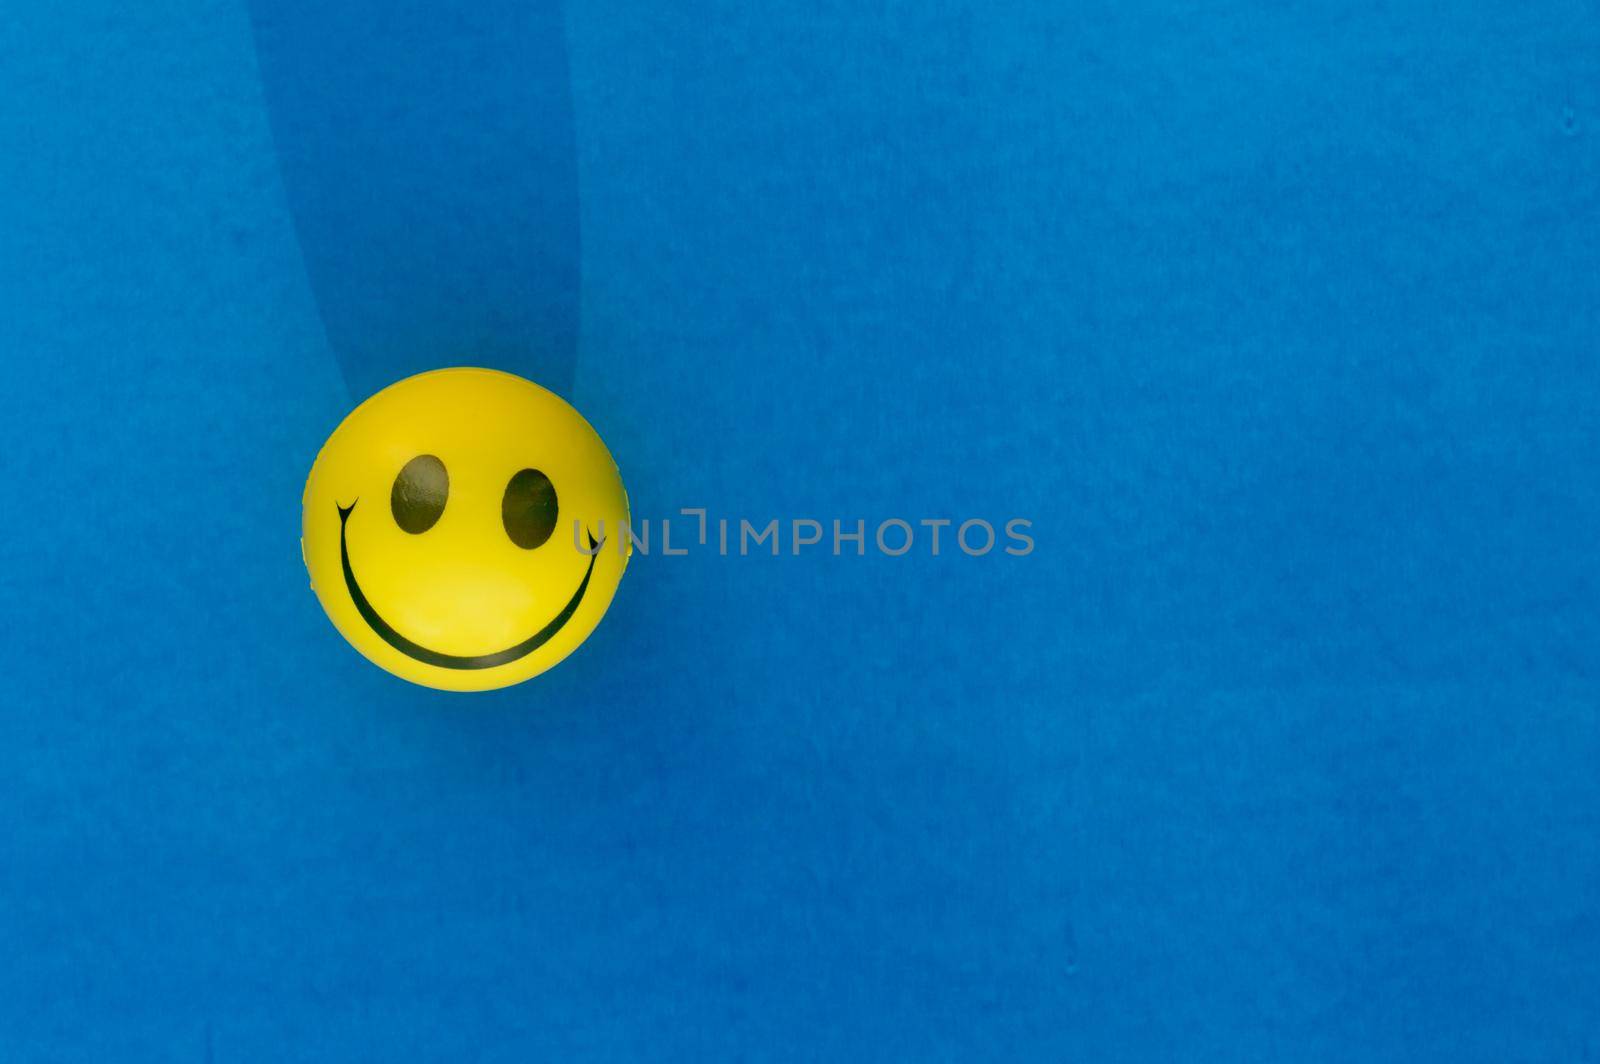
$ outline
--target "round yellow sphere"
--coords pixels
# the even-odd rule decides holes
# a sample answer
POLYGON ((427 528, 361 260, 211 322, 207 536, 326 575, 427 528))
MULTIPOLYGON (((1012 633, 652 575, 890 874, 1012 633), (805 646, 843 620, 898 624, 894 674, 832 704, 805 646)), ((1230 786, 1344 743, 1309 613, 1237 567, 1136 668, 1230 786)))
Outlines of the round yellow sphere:
POLYGON ((302 551, 314 591, 335 627, 363 656, 412 683, 450 690, 488 690, 522 682, 557 664, 587 638, 607 610, 627 564, 627 498, 616 464, 594 429, 562 398, 518 376, 480 368, 451 368, 420 374, 392 385, 363 402, 333 432, 314 462, 304 491, 302 551))

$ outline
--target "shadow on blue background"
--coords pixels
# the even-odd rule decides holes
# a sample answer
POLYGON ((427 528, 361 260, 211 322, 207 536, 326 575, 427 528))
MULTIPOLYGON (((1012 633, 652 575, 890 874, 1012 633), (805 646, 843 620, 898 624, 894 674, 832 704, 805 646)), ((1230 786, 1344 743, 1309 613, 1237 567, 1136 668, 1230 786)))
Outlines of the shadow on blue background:
POLYGON ((249 7, 267 109, 305 267, 332 347, 357 402, 392 381, 444 364, 486 365, 517 372, 565 394, 571 385, 577 342, 579 243, 572 106, 559 2, 399 3, 365 0, 328 4, 294 0, 250 0, 249 7))
POLYGON ((575 155, 564 187, 549 9, 299 11, 225 3, 29 5, 0 22, 0 319, 8 351, 0 423, 12 516, 0 545, 0 779, 0 1058, 27 1060, 687 1059, 1542 1061, 1600 1056, 1600 826, 1595 335, 1600 335, 1600 24, 1586 5, 1467 5, 1442 16, 1378 5, 1138 4, 643 5, 599 0, 566 11, 575 155), (582 309, 572 394, 617 455, 639 516, 698 506, 735 518, 1032 517, 1039 548, 1031 557, 637 558, 592 640, 536 683, 472 699, 413 688, 370 667, 336 637, 308 589, 296 546, 303 475, 352 396, 464 342, 512 359, 554 359, 582 309), (581 304, 569 279, 582 227, 581 304))

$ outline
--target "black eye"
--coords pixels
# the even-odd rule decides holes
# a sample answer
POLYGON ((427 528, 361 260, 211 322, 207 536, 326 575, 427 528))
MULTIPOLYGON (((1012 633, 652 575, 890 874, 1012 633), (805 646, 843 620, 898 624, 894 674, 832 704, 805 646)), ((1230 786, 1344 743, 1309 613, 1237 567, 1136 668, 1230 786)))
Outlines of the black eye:
POLYGON ((556 527, 558 511, 557 496, 553 485, 545 474, 535 469, 523 469, 512 477, 506 488, 502 505, 502 519, 509 537, 518 546, 525 549, 537 548, 547 541, 556 527))
POLYGON ((448 474, 442 461, 434 455, 420 455, 409 461, 395 478, 391 493, 391 509, 397 525, 408 533, 419 534, 427 531, 438 521, 446 505, 449 487, 448 474))

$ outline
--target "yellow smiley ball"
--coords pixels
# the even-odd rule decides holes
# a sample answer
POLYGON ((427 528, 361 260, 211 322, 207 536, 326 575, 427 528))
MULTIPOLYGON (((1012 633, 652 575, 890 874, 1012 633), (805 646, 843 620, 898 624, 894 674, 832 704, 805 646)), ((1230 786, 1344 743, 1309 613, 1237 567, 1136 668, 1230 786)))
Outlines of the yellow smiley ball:
POLYGON ((627 498, 616 464, 594 429, 562 398, 520 377, 482 368, 452 368, 421 374, 392 385, 363 402, 335 430, 315 460, 304 491, 302 549, 313 589, 334 626, 362 655, 397 676, 430 687, 461 691, 499 688, 527 680, 560 662, 586 639, 603 617, 625 570, 627 498))

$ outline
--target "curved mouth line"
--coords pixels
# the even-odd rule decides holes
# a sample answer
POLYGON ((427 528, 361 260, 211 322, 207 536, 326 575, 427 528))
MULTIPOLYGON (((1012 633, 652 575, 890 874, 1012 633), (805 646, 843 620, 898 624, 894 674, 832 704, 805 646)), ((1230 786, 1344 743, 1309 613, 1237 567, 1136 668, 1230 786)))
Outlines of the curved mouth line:
POLYGON ((532 653, 551 639, 573 615, 586 592, 599 551, 599 544, 590 535, 590 561, 583 579, 566 605, 551 621, 529 638, 503 650, 486 655, 464 656, 445 654, 425 647, 403 636, 379 615, 361 590, 352 568, 347 547, 346 522, 356 503, 346 508, 336 503, 341 523, 341 559, 347 591, 359 613, 373 631, 390 646, 412 658, 437 667, 462 670, 486 669, 510 663, 532 653))

